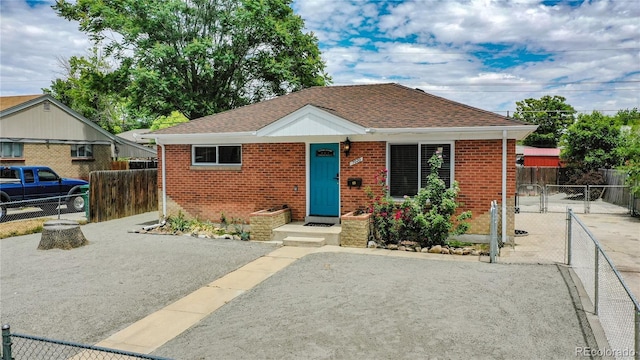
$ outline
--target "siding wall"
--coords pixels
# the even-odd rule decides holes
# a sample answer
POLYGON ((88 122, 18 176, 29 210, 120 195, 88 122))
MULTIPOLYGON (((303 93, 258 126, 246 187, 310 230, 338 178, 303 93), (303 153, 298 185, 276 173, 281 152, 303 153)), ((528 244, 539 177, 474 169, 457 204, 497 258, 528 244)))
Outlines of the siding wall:
MULTIPOLYGON (((222 211, 227 218, 238 217, 248 220, 250 212, 286 204, 292 209, 292 220, 303 221, 306 211, 306 172, 305 143, 289 143, 284 144, 246 144, 242 146, 243 164, 240 169, 225 169, 199 168, 191 166, 191 145, 166 145, 166 155, 169 160, 167 168, 167 215, 174 215, 181 211, 189 217, 218 222, 222 211), (294 191, 294 186, 298 186, 298 191, 294 191)), ((470 234, 487 234, 489 227, 489 209, 492 199, 501 202, 502 140, 467 140, 455 142, 455 178, 459 182, 461 193, 459 200, 465 204, 460 211, 471 210, 472 214, 470 234)), ((365 186, 376 187, 375 176, 386 167, 386 142, 354 142, 348 158, 341 153, 340 167, 341 215, 367 205, 368 200, 364 191, 365 186), (362 189, 347 187, 348 177, 360 177, 363 181, 362 189), (350 166, 350 161, 362 157, 364 161, 350 166)), ((516 189, 515 140, 508 140, 507 175, 508 235, 514 235, 514 196, 516 189)), ((158 170, 159 208, 161 212, 161 176, 162 172, 158 170)))

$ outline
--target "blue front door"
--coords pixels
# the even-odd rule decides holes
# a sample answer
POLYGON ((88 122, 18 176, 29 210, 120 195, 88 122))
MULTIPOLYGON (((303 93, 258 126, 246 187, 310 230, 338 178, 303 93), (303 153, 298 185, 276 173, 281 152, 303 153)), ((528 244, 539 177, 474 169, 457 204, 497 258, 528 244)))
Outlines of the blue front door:
POLYGON ((333 143, 331 144, 310 144, 310 216, 339 216, 339 143, 333 143))

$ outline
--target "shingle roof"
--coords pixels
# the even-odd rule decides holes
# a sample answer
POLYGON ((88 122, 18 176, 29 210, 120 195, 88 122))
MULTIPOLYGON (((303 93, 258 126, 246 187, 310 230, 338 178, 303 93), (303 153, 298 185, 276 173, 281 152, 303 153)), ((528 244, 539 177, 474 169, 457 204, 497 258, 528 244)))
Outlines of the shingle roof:
POLYGON ((155 134, 186 134, 209 133, 245 132, 256 131, 307 105, 312 105, 366 128, 431 128, 493 126, 517 126, 525 123, 490 112, 436 96, 397 84, 386 84, 314 87, 303 90, 232 110, 192 120, 186 123, 156 131, 155 134))
POLYGON ((40 97, 45 96, 42 94, 37 95, 32 95, 10 96, 4 96, 0 97, 0 111, 13 107, 34 99, 40 97))

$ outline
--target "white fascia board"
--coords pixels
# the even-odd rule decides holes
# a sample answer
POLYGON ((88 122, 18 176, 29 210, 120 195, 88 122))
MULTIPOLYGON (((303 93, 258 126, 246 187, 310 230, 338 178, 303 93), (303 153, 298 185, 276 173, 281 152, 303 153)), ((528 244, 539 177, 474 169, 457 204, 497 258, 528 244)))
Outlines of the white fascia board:
POLYGON ((366 133, 366 128, 342 118, 322 109, 312 105, 307 105, 264 127, 256 132, 257 137, 288 137, 295 136, 299 137, 314 136, 346 136, 366 133))
POLYGON ((493 139, 502 139, 503 131, 507 131, 508 138, 511 139, 521 140, 537 129, 537 125, 519 125, 517 126, 492 126, 470 127, 450 127, 428 128, 389 128, 371 129, 370 132, 375 135, 391 136, 395 135, 402 136, 435 136, 439 138, 445 138, 455 140, 493 139))

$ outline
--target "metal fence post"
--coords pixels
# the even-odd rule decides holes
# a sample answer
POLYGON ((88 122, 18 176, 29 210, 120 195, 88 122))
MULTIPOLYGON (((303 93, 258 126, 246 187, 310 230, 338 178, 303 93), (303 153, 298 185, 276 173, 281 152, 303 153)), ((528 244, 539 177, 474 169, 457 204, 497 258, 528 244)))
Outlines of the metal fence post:
POLYGON ((595 255, 594 264, 594 305, 594 315, 598 315, 599 292, 599 250, 598 246, 595 246, 594 257, 595 255))
POLYGON ((634 346, 635 358, 636 360, 640 360, 640 309, 635 309, 635 332, 634 336, 635 338, 634 346))
POLYGON ((567 250, 567 265, 571 266, 572 258, 572 248, 571 250, 572 244, 572 217, 573 213, 571 208, 567 208, 567 238, 566 242, 567 250))
POLYGON ((11 349, 12 343, 11 341, 10 326, 7 324, 3 325, 2 326, 2 360, 13 360, 12 357, 11 349))

